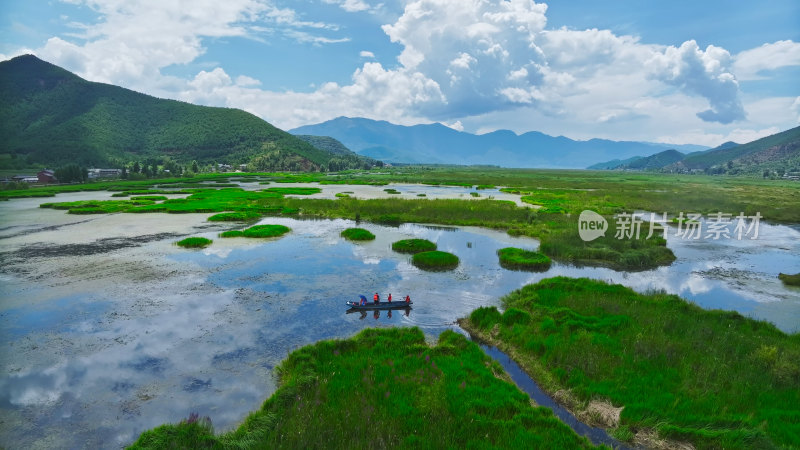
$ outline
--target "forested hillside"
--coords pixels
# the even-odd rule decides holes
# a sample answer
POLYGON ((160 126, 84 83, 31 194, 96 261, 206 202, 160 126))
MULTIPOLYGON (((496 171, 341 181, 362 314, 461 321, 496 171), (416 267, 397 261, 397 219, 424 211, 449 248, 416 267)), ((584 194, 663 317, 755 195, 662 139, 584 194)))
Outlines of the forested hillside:
POLYGON ((160 99, 115 86, 87 81, 63 69, 30 55, 25 55, 0 63, 0 143, 0 154, 6 159, 24 159, 28 165, 37 164, 56 166, 73 163, 89 166, 118 166, 131 161, 166 157, 185 163, 196 159, 200 164, 214 162, 237 164, 260 162, 265 169, 316 170, 327 167, 334 154, 320 149, 277 128, 249 113, 236 109, 199 106, 177 101, 160 99), (269 167, 264 163, 266 154, 275 165, 269 167))

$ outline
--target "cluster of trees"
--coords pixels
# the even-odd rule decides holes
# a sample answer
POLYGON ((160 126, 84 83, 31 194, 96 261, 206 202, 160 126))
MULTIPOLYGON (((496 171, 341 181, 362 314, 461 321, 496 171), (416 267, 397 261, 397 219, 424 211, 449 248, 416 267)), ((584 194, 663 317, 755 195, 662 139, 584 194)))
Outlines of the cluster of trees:
POLYGON ((80 166, 77 164, 70 164, 60 167, 55 170, 55 176, 60 183, 80 183, 85 182, 88 178, 88 170, 84 167, 80 166))

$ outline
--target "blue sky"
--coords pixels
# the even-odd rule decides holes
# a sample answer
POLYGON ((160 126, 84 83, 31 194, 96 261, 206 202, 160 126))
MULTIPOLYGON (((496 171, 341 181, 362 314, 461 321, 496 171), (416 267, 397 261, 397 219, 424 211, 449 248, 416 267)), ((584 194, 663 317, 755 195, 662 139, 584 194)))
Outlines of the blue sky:
POLYGON ((528 0, 411 0, 407 1, 335 0, 62 0, 6 0, 0 3, 0 60, 29 52, 91 80, 112 83, 156 96, 209 105, 243 108, 284 129, 325 121, 342 115, 378 119, 406 125, 436 122, 476 134, 505 128, 520 133, 532 130, 579 139, 600 138, 717 145, 728 140, 744 142, 799 125, 800 108, 800 1, 764 1, 756 7, 743 2, 682 0, 556 1, 541 4, 528 0))

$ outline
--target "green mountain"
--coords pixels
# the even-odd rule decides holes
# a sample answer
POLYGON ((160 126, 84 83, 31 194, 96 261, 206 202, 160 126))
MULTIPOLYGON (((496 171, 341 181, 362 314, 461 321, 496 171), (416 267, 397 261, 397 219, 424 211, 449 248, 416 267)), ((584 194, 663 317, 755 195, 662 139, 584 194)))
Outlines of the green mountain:
POLYGON ((635 161, 644 158, 640 156, 635 156, 623 160, 615 159, 605 162, 597 163, 586 168, 592 170, 611 170, 620 168, 635 161))
POLYGON ((118 165, 130 161, 168 157, 179 162, 196 160, 200 163, 218 162, 231 164, 254 163, 263 169, 314 170, 326 166, 336 155, 326 150, 322 150, 275 127, 252 114, 236 109, 199 106, 179 101, 160 99, 116 86, 87 81, 61 68, 28 54, 0 63, 0 144, 0 158, 5 160, 22 158, 29 164, 41 164, 55 166, 74 163, 90 166, 118 165))
POLYGON ((705 170, 730 165, 742 165, 744 172, 756 171, 773 166, 792 165, 791 161, 797 160, 800 143, 800 126, 741 145, 729 146, 724 145, 702 153, 690 155, 681 161, 665 168, 669 170, 680 171, 705 170))
POLYGON ((702 172, 712 174, 744 174, 770 176, 781 176, 786 173, 800 172, 800 126, 789 130, 741 145, 734 142, 727 142, 713 149, 693 152, 685 155, 673 149, 668 150, 646 157, 636 157, 625 160, 617 159, 593 165, 587 168, 598 170, 626 169, 631 170, 652 170, 675 173, 691 173, 702 172))
POLYGON ((685 156, 684 154, 673 149, 669 149, 647 157, 636 159, 621 167, 624 168, 638 170, 649 170, 660 169, 666 166, 677 162, 683 160, 685 156))
POLYGON ((328 169, 332 171, 336 171, 351 168, 356 168, 360 166, 366 170, 376 165, 382 166, 383 163, 367 156, 360 155, 352 151, 339 141, 331 137, 327 136, 297 135, 296 137, 312 145, 318 149, 324 151, 333 155, 327 163, 328 169))

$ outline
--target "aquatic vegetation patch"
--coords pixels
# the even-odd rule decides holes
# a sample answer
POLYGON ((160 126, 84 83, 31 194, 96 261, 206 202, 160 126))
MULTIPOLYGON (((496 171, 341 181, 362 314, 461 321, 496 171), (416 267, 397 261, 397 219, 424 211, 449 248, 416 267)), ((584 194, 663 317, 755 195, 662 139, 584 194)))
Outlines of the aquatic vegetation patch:
POLYGON ((282 225, 270 224, 265 225, 258 225, 242 230, 232 230, 220 233, 219 236, 224 238, 229 237, 267 238, 282 236, 290 231, 290 228, 282 225))
POLYGON ((323 191, 319 188, 315 187, 271 187, 264 190, 264 192, 270 192, 279 194, 284 195, 310 195, 320 193, 323 191))
POLYGON ((130 197, 131 200, 135 200, 156 201, 163 201, 168 199, 169 198, 165 196, 155 195, 138 195, 130 197))
POLYGON ((336 192, 335 197, 342 198, 349 198, 350 196, 349 194, 345 193, 337 193, 336 192))
POLYGON ((476 192, 470 192, 470 196, 476 198, 481 197, 480 193, 476 192))
POLYGON ((353 241, 364 241, 373 240, 377 237, 368 230, 361 228, 347 228, 339 234, 346 239, 353 241))
POLYGON ((459 258, 455 255, 451 253, 436 250, 417 253, 412 256, 412 263, 417 267, 425 270, 436 271, 442 271, 455 269, 459 263, 459 258))
POLYGON ((794 286, 800 286, 800 273, 794 275, 790 274, 779 273, 778 277, 784 284, 794 286))
POLYGON ((530 373, 538 384, 551 393, 561 392, 561 401, 580 416, 592 418, 587 406, 593 401, 604 401, 616 407, 623 407, 615 436, 621 439, 656 433, 658 438, 690 443, 697 448, 795 448, 800 446, 800 388, 800 334, 787 335, 768 323, 754 320, 734 312, 703 309, 674 295, 660 294, 640 294, 628 288, 594 280, 557 277, 526 286, 502 298, 503 314, 493 307, 478 308, 461 324, 473 334, 500 346, 530 373))
POLYGON ((437 250, 436 244, 426 239, 406 239, 397 241, 392 244, 392 249, 397 252, 414 254, 422 252, 437 250))
POLYGON ((483 353, 478 346, 456 332, 447 330, 439 336, 437 345, 429 346, 422 331, 416 328, 366 329, 350 339, 322 341, 294 351, 275 370, 280 380, 279 387, 260 409, 250 414, 237 429, 215 436, 210 419, 199 420, 197 414, 176 424, 163 425, 141 434, 131 449, 166 448, 485 448, 592 448, 591 444, 555 417, 549 409, 532 406, 529 397, 503 378, 507 377, 501 366, 483 353))
POLYGON ((215 214, 207 219, 209 221, 248 221, 258 219, 263 215, 255 211, 238 211, 236 212, 215 214))
POLYGON ((395 189, 391 188, 388 188, 383 190, 389 194, 392 194, 397 195, 401 194, 401 192, 395 189))
POLYGON ((211 244, 213 241, 209 239, 201 237, 190 237, 176 242, 176 245, 186 248, 203 248, 211 244))
POLYGON ((507 247, 497 251, 500 265, 505 268, 513 270, 545 271, 549 269, 551 265, 551 259, 545 255, 539 252, 526 250, 512 247, 507 247))

